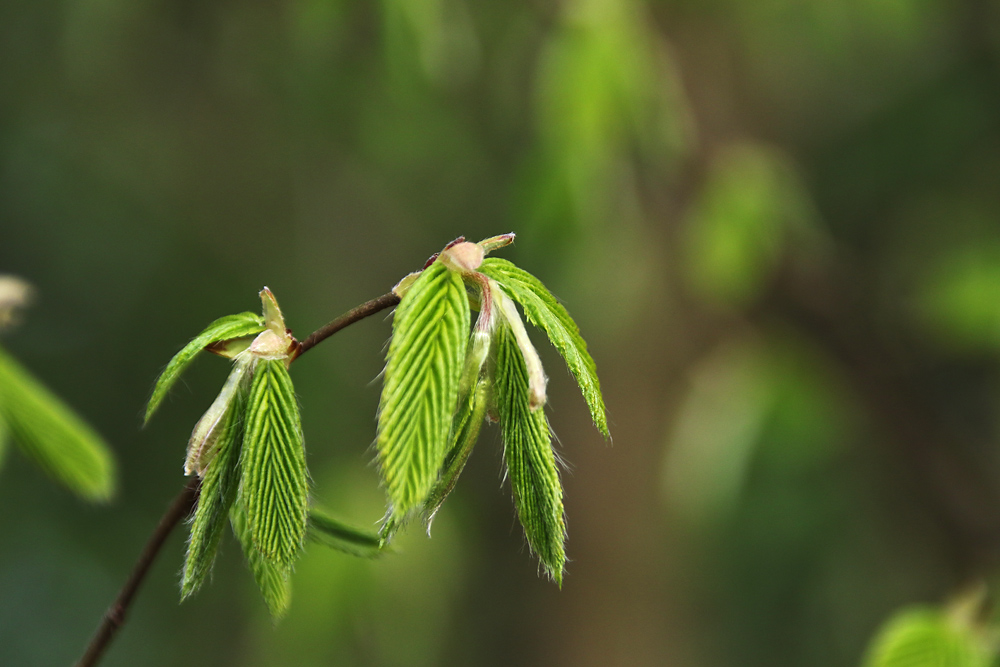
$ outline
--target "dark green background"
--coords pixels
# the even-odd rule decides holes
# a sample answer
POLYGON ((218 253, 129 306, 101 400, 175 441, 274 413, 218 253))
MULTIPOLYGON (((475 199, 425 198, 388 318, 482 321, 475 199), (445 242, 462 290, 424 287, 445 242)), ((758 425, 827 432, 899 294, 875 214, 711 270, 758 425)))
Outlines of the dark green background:
MULTIPOLYGON (((181 485, 186 436, 226 376, 223 359, 202 358, 145 431, 139 418, 156 374, 180 346, 218 315, 258 308, 257 290, 270 285, 298 336, 385 290, 451 239, 516 231, 518 243, 500 254, 539 276, 567 304, 588 340, 604 385, 614 443, 603 444, 558 357, 537 338, 551 380, 549 415, 571 469, 565 473, 570 561, 563 591, 536 575, 503 480, 498 433, 488 428, 428 541, 415 526, 402 538, 400 553, 369 563, 312 546, 296 568, 290 616, 273 626, 231 540, 206 590, 178 606, 183 537, 173 536, 136 603, 106 665, 524 665, 855 666, 878 623, 900 604, 944 601, 967 584, 996 574, 1000 537, 1000 6, 977 0, 581 0, 487 3, 464 0, 294 0, 256 3, 143 0, 0 0, 0 270, 31 280, 40 295, 21 328, 4 334, 3 344, 107 436, 120 462, 120 492, 109 507, 84 506, 12 452, 0 474, 0 665, 66 665, 78 656, 160 514, 181 485)), ((317 501, 358 525, 373 525, 383 511, 371 447, 388 321, 378 316, 336 336, 294 367, 317 501)))

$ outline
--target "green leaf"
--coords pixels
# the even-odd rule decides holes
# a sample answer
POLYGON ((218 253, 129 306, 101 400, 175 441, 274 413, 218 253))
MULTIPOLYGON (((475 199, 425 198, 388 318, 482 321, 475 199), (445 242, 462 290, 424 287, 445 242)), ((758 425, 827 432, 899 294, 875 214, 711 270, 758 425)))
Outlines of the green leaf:
POLYGON ((196 474, 201 475, 216 454, 216 446, 221 434, 225 433, 228 426, 226 418, 231 412, 231 408, 240 392, 245 391, 247 378, 251 375, 254 362, 251 356, 246 356, 237 361, 218 396, 196 424, 189 440, 184 469, 186 475, 196 474))
POLYGON ((524 529, 530 547, 538 556, 550 577, 560 585, 565 561, 564 543, 566 534, 562 498, 562 488, 559 478, 548 424, 542 409, 532 410, 529 405, 529 379, 525 362, 509 327, 502 325, 497 327, 495 341, 496 359, 494 391, 504 439, 504 456, 520 521, 524 529))
POLYGON ((461 403, 458 411, 454 418, 450 440, 451 444, 443 466, 442 472, 424 506, 423 515, 429 531, 434 517, 447 497, 454 488, 477 441, 485 416, 488 400, 488 382, 484 379, 479 381, 474 391, 470 391, 461 403))
POLYGON ((308 536, 313 541, 354 556, 366 558, 377 558, 383 553, 383 542, 378 533, 355 528, 329 516, 317 510, 312 510, 309 515, 309 525, 308 536))
POLYGON ((186 368, 200 351, 210 345, 226 340, 254 335, 264 330, 264 319, 251 311, 223 317, 214 321, 200 334, 179 351, 170 361, 157 380, 145 414, 144 422, 148 422, 170 389, 186 368))
POLYGON ((241 545, 248 566, 273 618, 278 619, 286 613, 290 605, 291 597, 291 589, 288 569, 275 564, 264 557, 257 549, 252 537, 245 508, 238 501, 233 504, 230 514, 231 526, 241 545))
POLYGON ((0 349, 0 421, 5 421, 12 437, 26 455, 35 461, 52 477, 85 499, 96 501, 108 500, 113 494, 115 483, 115 466, 110 450, 101 438, 67 406, 37 381, 11 357, 0 349))
POLYGON ((9 443, 9 431, 7 426, 2 418, 0 418, 0 467, 2 467, 5 458, 9 443))
POLYGON ((974 635, 970 628, 963 627, 946 614, 930 608, 910 608, 902 611, 890 619, 880 631, 874 640, 863 663, 865 667, 988 667, 993 661, 983 639, 974 635))
POLYGON ((596 367, 576 324, 565 309, 537 278, 506 260, 498 258, 486 258, 479 270, 498 283, 511 298, 520 304, 529 322, 545 331, 550 341, 564 359, 570 371, 577 381, 590 410, 593 421, 605 438, 610 438, 596 367))
POLYGON ((452 419, 457 406, 459 385, 469 337, 469 308, 467 294, 461 277, 436 261, 428 267, 405 293, 395 314, 379 411, 377 444, 379 464, 391 504, 392 520, 401 522, 412 511, 422 506, 435 484, 447 453, 452 419))
POLYGON ((228 408, 221 421, 215 455, 205 471, 200 489, 196 511, 192 525, 182 580, 182 600, 193 594, 201 587, 211 570, 227 518, 236 496, 239 482, 239 462, 243 407, 246 397, 241 393, 228 408))
POLYGON ((241 501, 246 511, 248 527, 254 545, 266 559, 286 569, 291 567, 304 540, 308 510, 308 477, 299 411, 291 381, 283 360, 260 360, 257 364, 247 404, 240 490, 241 501))

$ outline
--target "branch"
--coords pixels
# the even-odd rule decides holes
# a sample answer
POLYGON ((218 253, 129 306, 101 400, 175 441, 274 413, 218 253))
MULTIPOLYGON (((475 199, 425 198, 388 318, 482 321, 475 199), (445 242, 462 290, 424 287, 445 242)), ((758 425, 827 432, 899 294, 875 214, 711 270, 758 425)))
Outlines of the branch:
MULTIPOLYGON (((92 667, 97 664, 106 649, 125 621, 126 615, 134 597, 171 532, 178 523, 191 514, 196 505, 201 483, 200 477, 193 477, 183 488, 162 517, 140 555, 129 576, 111 607, 107 610, 84 655, 76 667, 92 667)), ((327 338, 350 325, 399 303, 399 297, 390 292, 356 307, 315 331, 302 342, 292 359, 294 360, 327 338)))

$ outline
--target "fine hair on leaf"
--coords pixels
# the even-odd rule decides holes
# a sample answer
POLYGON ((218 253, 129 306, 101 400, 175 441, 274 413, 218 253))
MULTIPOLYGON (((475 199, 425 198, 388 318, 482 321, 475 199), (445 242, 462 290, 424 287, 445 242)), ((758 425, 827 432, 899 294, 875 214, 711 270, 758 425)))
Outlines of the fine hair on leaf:
POLYGON ((308 477, 299 411, 292 384, 283 360, 262 360, 257 363, 247 402, 241 465, 240 499, 246 514, 249 534, 257 550, 268 560, 286 569, 294 562, 305 536, 308 507, 308 477))
POLYGON ((565 559, 564 543, 566 535, 561 485, 550 431, 543 409, 532 410, 530 406, 528 372, 522 355, 512 333, 506 325, 497 326, 495 342, 495 400, 503 435, 504 457, 518 515, 531 549, 539 558, 547 573, 557 584, 561 585, 565 559))
POLYGON ((5 423, 12 439, 26 455, 34 461, 53 478, 83 498, 93 501, 107 501, 113 494, 115 486, 115 465, 110 450, 100 437, 64 403, 34 378, 10 356, 0 349, 0 420, 5 423))
POLYGON ((220 318, 209 324, 207 328, 180 350, 170 361, 157 379, 144 416, 144 422, 148 422, 176 381, 198 353, 210 345, 231 339, 247 337, 264 331, 264 319, 259 315, 249 311, 220 318))
POLYGON ((393 335, 389 347, 378 419, 377 451, 380 468, 391 505, 392 522, 396 523, 423 505, 437 479, 448 450, 449 439, 469 337, 469 308, 467 292, 461 276, 437 261, 425 269, 403 296, 393 320, 393 335))
POLYGON ((605 408, 595 364, 579 331, 578 327, 565 308, 537 278, 504 259, 491 257, 484 260, 479 270, 500 285, 509 297, 520 304, 529 322, 545 331, 550 341, 563 358, 576 380, 587 403, 594 423, 606 438, 610 437, 605 412, 605 408))

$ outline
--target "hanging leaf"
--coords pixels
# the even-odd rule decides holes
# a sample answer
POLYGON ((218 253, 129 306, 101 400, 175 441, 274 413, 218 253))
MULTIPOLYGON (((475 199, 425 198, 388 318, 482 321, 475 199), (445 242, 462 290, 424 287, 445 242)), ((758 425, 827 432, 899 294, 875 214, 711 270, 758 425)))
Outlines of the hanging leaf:
POLYGON ((291 588, 287 568, 280 567, 264 557, 258 550, 252 537, 246 511, 238 499, 233 505, 230 514, 231 525, 235 534, 241 545, 248 566, 274 620, 282 617, 288 610, 291 600, 291 588))
POLYGON ((380 467, 392 508, 392 520, 401 521, 412 511, 422 506, 437 479, 448 450, 449 438, 468 341, 469 313, 468 297, 461 277, 438 262, 433 262, 417 279, 405 293, 395 314, 378 419, 377 449, 380 467))
POLYGON ((286 569, 290 568, 302 544, 306 529, 308 498, 308 476, 298 407, 292 384, 283 360, 262 360, 257 363, 247 404, 240 490, 241 501, 247 513, 248 529, 255 548, 268 560, 286 569))
POLYGON ((238 396, 222 416, 215 456, 205 470, 200 488, 196 511, 192 525, 182 580, 182 600, 193 594, 201 587, 211 570, 222 534, 232 505, 235 499, 239 482, 239 460, 242 431, 242 410, 245 396, 238 396))
POLYGON ((532 410, 529 403, 529 380, 526 365, 512 333, 506 325, 497 326, 495 342, 496 364, 495 400, 503 434, 505 460, 519 517, 531 549, 536 553, 551 578, 560 586, 565 562, 564 542, 566 536, 562 498, 562 488, 551 443, 551 435, 543 409, 532 410))
POLYGON ((148 422, 170 389, 198 353, 210 345, 231 339, 242 338, 256 334, 264 330, 264 319, 251 311, 223 317, 214 321, 200 334, 179 351, 170 361, 157 380, 144 417, 144 422, 148 422))
POLYGON ((377 533, 361 530, 346 524, 317 510, 311 510, 309 516, 308 536, 313 541, 354 556, 366 558, 377 558, 383 553, 383 543, 381 537, 377 533))
POLYGON ((508 296, 520 304, 529 322, 545 331, 550 341, 563 358, 578 383, 589 408, 594 424, 606 438, 610 438, 605 412, 605 408, 595 364, 587 349, 587 345, 580 334, 579 329, 567 311, 537 278, 506 260, 499 258, 487 258, 478 270, 498 283, 508 296))
POLYGON ((964 628, 946 614, 930 608, 911 608, 902 611, 889 620, 874 639, 864 663, 864 667, 989 667, 992 663, 992 658, 983 640, 975 635, 970 628, 964 628))
POLYGON ((94 501, 107 500, 112 496, 115 484, 115 466, 110 450, 100 437, 67 406, 38 382, 12 358, 0 349, 0 421, 5 421, 12 437, 26 455, 33 459, 52 477, 83 498, 94 501))

